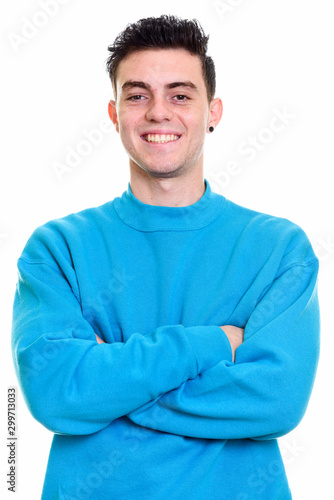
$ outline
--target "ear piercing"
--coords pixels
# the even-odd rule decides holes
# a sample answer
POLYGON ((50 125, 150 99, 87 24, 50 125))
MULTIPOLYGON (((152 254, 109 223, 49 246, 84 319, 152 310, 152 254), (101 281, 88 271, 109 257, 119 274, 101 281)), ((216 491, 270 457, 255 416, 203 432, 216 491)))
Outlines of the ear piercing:
POLYGON ((209 127, 209 131, 211 134, 214 130, 214 127, 212 126, 209 127))

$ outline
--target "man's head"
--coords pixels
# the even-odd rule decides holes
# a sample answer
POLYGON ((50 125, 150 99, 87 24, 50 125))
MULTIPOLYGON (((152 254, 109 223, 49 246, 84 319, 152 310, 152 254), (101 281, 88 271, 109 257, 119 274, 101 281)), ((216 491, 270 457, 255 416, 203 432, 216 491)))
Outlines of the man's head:
POLYGON ((215 127, 219 123, 222 112, 222 104, 220 98, 214 98, 215 84, 213 61, 205 55, 207 40, 198 24, 192 21, 182 21, 171 16, 163 16, 157 19, 151 18, 129 26, 117 38, 113 47, 113 54, 107 62, 113 84, 116 100, 109 102, 109 114, 121 139, 130 159, 130 171, 132 175, 159 178, 167 178, 194 175, 200 176, 203 165, 203 149, 205 136, 211 126, 215 127), (209 85, 205 75, 209 75, 209 85))
POLYGON ((200 58, 204 80, 206 87, 209 103, 214 98, 216 85, 215 65, 211 57, 207 55, 207 49, 209 36, 206 36, 202 28, 197 20, 185 20, 172 16, 164 15, 158 18, 150 18, 142 19, 135 23, 128 25, 125 30, 118 35, 113 44, 109 45, 108 50, 112 53, 107 60, 106 66, 117 98, 117 72, 119 64, 126 56, 135 51, 151 49, 175 49, 179 48, 184 49, 200 58))

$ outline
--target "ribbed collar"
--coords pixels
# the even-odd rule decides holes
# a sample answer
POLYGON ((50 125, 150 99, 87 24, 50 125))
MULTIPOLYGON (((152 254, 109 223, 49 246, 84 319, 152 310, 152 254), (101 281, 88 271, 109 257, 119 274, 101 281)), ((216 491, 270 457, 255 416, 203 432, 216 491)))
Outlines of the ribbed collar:
POLYGON ((118 215, 124 223, 140 231, 176 231, 193 230, 201 228, 209 224, 218 217, 224 205, 225 199, 222 195, 212 192, 208 182, 205 178, 205 191, 202 197, 195 203, 191 205, 183 207, 172 207, 151 205, 143 203, 133 195, 129 182, 128 189, 121 196, 114 199, 114 207, 118 215))

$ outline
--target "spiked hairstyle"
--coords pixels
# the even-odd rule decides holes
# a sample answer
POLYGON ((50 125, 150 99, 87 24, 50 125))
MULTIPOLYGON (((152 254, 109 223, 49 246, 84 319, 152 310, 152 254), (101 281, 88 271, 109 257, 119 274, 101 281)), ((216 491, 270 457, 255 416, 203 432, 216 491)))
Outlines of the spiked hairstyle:
POLYGON ((216 81, 215 65, 211 57, 207 55, 207 49, 209 36, 206 36, 200 24, 196 19, 190 20, 186 20, 170 15, 163 15, 157 18, 152 17, 139 20, 135 23, 127 25, 125 29, 116 38, 113 44, 108 46, 108 50, 111 54, 106 62, 106 68, 111 80, 116 96, 116 91, 117 69, 120 63, 126 56, 135 51, 151 49, 163 49, 182 48, 199 57, 202 64, 202 70, 207 92, 208 101, 211 102, 215 95, 216 81))

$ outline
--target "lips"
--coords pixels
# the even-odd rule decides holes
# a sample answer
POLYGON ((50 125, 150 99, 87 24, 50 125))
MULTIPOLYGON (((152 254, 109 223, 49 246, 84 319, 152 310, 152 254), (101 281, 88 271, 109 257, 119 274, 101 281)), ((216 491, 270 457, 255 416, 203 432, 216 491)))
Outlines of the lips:
POLYGON ((178 140, 178 139, 182 136, 171 133, 172 134, 165 134, 149 133, 141 136, 146 142, 153 143, 158 143, 158 144, 174 142, 178 140))

